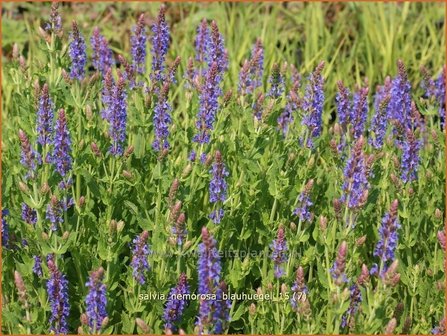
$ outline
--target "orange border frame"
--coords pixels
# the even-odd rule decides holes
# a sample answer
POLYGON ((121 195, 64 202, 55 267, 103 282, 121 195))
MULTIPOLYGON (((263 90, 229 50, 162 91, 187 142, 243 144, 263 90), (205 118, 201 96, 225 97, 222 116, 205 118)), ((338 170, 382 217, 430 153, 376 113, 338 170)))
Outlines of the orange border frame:
MULTIPOLYGON (((166 1, 148 0, 119 0, 115 1, 111 0, 64 0, 60 2, 148 2, 230 2, 245 2, 249 3, 258 2, 286 2, 279 0, 264 1, 262 0, 220 0, 173 0, 166 1)), ((417 1, 409 0, 393 0, 389 1, 385 0, 375 0, 371 1, 367 0, 356 0, 352 1, 346 0, 309 0, 305 1, 297 0, 289 0, 289 2, 323 2, 327 3, 352 2, 394 2, 398 3, 405 2, 434 3, 446 3, 444 23, 445 35, 447 39, 447 0, 421 0, 417 1)), ((0 0, 0 11, 2 11, 2 3, 5 2, 9 3, 32 2, 52 2, 48 0, 31 0, 27 1, 15 0, 0 0)), ((447 331, 447 277, 446 275, 444 292, 445 296, 445 327, 447 331)), ((2 187, 2 164, 1 160, 2 154, 2 143, 0 140, 0 187, 2 187)), ((2 81, 2 63, 3 51, 1 47, 0 52, 0 84, 2 81)), ((447 167, 447 126, 444 131, 445 133, 445 142, 446 148, 444 153, 447 167)), ((0 238, 0 277, 2 273, 2 252, 1 235, 0 238)), ((0 286, 0 306, 3 310, 2 293, 2 286, 0 286)), ((444 266, 447 270, 447 254, 444 250, 444 266)), ((445 192, 446 194, 445 207, 447 210, 447 178, 445 184, 445 192)), ((0 139, 2 139, 2 118, 0 114, 0 139)), ((2 94, 2 89, 0 86, 0 113, 2 113, 2 106, 1 102, 2 94)), ((447 232, 447 217, 444 213, 445 218, 444 227, 444 232, 447 232)), ((124 336, 132 336, 137 334, 113 334, 111 335, 124 336)), ((300 334, 304 336, 322 336, 326 334, 311 334, 313 335, 300 334)), ((1 336, 2 318, 2 311, 0 314, 0 334, 1 336)), ((2 40, 2 28, 0 24, 0 44, 2 40)), ((0 208, 2 208, 2 194, 0 191, 0 208)), ((447 44, 446 46, 445 55, 447 60, 447 44)), ((351 334, 354 335, 370 335, 368 334, 351 334)), ((159 334, 143 334, 146 335, 161 335, 159 334)), ((24 334, 22 335, 37 335, 39 334, 24 334)), ((444 79, 447 85, 447 77, 444 79)), ((13 334, 14 335, 21 336, 22 334, 13 334)), ((423 336, 416 334, 411 334, 417 336, 423 336)), ((446 97, 446 107, 447 105, 447 95, 446 97)), ((329 334, 334 336, 337 334, 329 334)), ((376 334, 379 335, 386 335, 384 334, 376 334)), ((48 334, 41 334, 42 336, 48 334)), ((245 334, 238 334, 241 336, 245 334)), ((256 334, 260 336, 261 334, 256 334)))

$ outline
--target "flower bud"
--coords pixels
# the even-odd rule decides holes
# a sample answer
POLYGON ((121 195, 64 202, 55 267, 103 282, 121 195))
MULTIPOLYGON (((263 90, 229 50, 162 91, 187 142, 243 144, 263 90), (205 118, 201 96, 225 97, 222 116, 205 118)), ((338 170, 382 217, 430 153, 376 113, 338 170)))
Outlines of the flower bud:
POLYGON ((66 84, 70 85, 72 82, 72 78, 71 80, 70 76, 65 69, 62 69, 62 76, 66 84))
POLYGON ((124 153, 124 157, 126 158, 130 157, 130 156, 134 151, 134 147, 135 146, 132 145, 128 146, 124 153))
POLYGON ((92 144, 91 142, 91 149, 93 154, 97 157, 101 157, 102 155, 97 144, 93 142, 92 144))
POLYGON ((254 303, 251 303, 250 307, 249 305, 249 313, 252 317, 253 316, 256 314, 256 305, 254 303))
POLYGON ((185 242, 183 249, 186 250, 190 247, 192 246, 193 242, 188 240, 188 241, 185 242))
POLYGON ((170 218, 171 222, 175 222, 177 219, 180 213, 182 205, 182 202, 178 200, 175 204, 175 205, 172 206, 170 210, 170 218))
POLYGON ((362 264, 362 268, 361 273, 358 278, 357 281, 358 285, 360 286, 365 285, 369 282, 370 276, 369 271, 366 265, 364 264, 362 264))
POLYGON ((136 318, 136 323, 139 328, 145 333, 148 333, 149 329, 148 325, 141 319, 140 318, 136 318))
POLYGON ((334 211, 337 218, 339 219, 341 214, 341 209, 342 205, 340 200, 338 199, 334 199, 333 202, 334 211))
POLYGON ((67 240, 69 237, 69 232, 67 231, 66 230, 63 234, 62 238, 63 240, 67 240))
POLYGON ((295 152, 290 152, 288 156, 288 158, 289 162, 293 162, 296 158, 296 156, 297 156, 295 152))
POLYGON ((52 42, 51 41, 51 37, 48 34, 43 28, 39 26, 38 31, 39 36, 43 39, 48 43, 52 42))
POLYGON ((184 169, 182 173, 182 177, 184 178, 188 176, 191 172, 192 168, 192 164, 190 162, 184 169))
POLYGON ((101 324, 101 328, 103 329, 106 328, 109 322, 109 317, 107 316, 102 320, 101 324))
POLYGON ((435 218, 438 219, 442 219, 443 214, 441 210, 437 208, 435 210, 435 218))
POLYGON ((342 132, 340 125, 337 123, 335 123, 334 127, 333 131, 334 129, 334 134, 338 136, 339 136, 343 133, 342 132))
POLYGON ((331 150, 334 153, 332 154, 338 155, 338 148, 337 141, 335 139, 331 139, 329 143, 329 146, 331 150))
POLYGON ((256 291, 257 291, 257 295, 260 296, 264 295, 263 294, 263 291, 261 287, 258 287, 256 291))
POLYGON ((297 228, 297 225, 293 222, 290 223, 290 228, 292 232, 295 232, 297 228))
POLYGON ((43 193, 43 195, 49 192, 50 190, 50 188, 47 182, 44 182, 42 185, 40 191, 42 195, 43 193))
POLYGON ((26 301, 26 289, 24 284, 23 279, 21 275, 18 271, 14 271, 14 281, 18 292, 19 300, 23 303, 27 302, 26 301))
POLYGON ((49 238, 48 234, 44 232, 42 232, 41 236, 43 240, 48 240, 49 238))
POLYGON ((123 228, 124 228, 125 224, 123 220, 120 220, 117 224, 116 229, 117 227, 117 231, 118 233, 122 232, 123 228))
POLYGON ((404 324, 402 328, 402 334, 410 334, 410 330, 412 325, 412 321, 410 317, 409 316, 405 319, 404 324))
POLYGON ((390 335, 393 334, 397 324, 396 318, 392 318, 388 323, 385 329, 385 333, 386 335, 390 335))
POLYGON ((27 185, 21 181, 19 181, 19 189, 26 194, 29 194, 30 191, 27 185))
POLYGON ((88 325, 88 318, 86 314, 84 312, 82 315, 81 313, 80 320, 81 324, 84 325, 88 325))
POLYGON ((173 203, 172 202, 176 196, 177 192, 179 188, 179 183, 180 185, 179 179, 175 178, 172 183, 169 191, 169 195, 168 197, 169 203, 173 203))
POLYGON ((213 156, 210 154, 209 153, 206 157, 206 159, 204 163, 205 166, 208 167, 212 164, 213 160, 213 156))
POLYGON ((281 288, 281 294, 283 294, 283 295, 287 293, 287 285, 284 283, 282 284, 280 290, 281 288))
POLYGON ((320 229, 323 231, 326 231, 327 227, 327 223, 328 221, 327 217, 326 217, 322 215, 320 215, 319 220, 320 229))
POLYGON ((87 120, 91 121, 90 120, 92 119, 93 115, 91 106, 88 104, 87 104, 85 109, 85 113, 87 120))
POLYGON ((125 170, 122 171, 122 176, 129 180, 131 180, 133 178, 133 174, 129 171, 125 170))
POLYGON ((13 47, 12 56, 14 61, 17 61, 19 56, 19 48, 17 43, 14 43, 13 47))
POLYGON ((361 246, 365 243, 366 239, 366 235, 365 235, 363 236, 362 236, 356 240, 356 244, 357 246, 361 246))
POLYGON ((223 106, 227 106, 229 103, 232 97, 232 90, 228 90, 225 94, 223 98, 223 106))
POLYGON ((341 294, 341 298, 343 301, 347 301, 348 300, 350 296, 350 292, 348 288, 345 288, 341 294))

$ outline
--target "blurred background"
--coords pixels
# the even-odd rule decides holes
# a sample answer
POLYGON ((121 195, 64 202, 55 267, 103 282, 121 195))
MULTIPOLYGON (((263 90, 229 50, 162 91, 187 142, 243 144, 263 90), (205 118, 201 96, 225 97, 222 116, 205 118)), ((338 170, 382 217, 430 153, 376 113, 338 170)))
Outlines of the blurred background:
MULTIPOLYGON (((409 70, 410 78, 419 83, 419 67, 424 64, 434 74, 439 73, 445 61, 445 3, 439 3, 296 3, 240 3, 222 2, 218 3, 168 3, 167 20, 171 27, 172 44, 169 51, 171 61, 177 55, 184 57, 183 68, 186 63, 185 58, 193 55, 195 31, 202 17, 216 21, 224 37, 230 60, 229 82, 235 83, 242 62, 248 56, 252 45, 258 36, 265 44, 265 63, 267 72, 273 63, 285 61, 292 63, 303 73, 309 73, 321 59, 327 62, 325 70, 329 98, 335 93, 335 81, 342 79, 349 85, 362 82, 365 76, 373 87, 389 74, 394 75, 398 58, 402 58, 409 70)), ((100 27, 102 32, 109 40, 115 53, 128 56, 130 29, 140 13, 145 13, 147 24, 151 25, 161 3, 129 2, 100 2, 96 3, 60 3, 60 9, 67 39, 72 20, 77 20, 84 35, 89 39, 95 26, 100 27)), ((24 3, 3 3, 2 16, 2 35, 3 63, 11 56, 14 42, 18 43, 24 56, 28 58, 39 53, 37 28, 44 25, 50 14, 50 3, 24 3)))

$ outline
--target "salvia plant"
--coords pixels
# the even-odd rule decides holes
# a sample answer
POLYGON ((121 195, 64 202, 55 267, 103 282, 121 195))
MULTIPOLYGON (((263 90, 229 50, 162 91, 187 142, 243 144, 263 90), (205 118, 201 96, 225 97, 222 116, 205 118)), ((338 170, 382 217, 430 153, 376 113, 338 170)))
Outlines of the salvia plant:
POLYGON ((445 58, 439 58, 445 45, 442 11, 438 4, 188 4, 6 4, 2 13, 2 238, 2 334, 445 334, 445 105, 445 58))

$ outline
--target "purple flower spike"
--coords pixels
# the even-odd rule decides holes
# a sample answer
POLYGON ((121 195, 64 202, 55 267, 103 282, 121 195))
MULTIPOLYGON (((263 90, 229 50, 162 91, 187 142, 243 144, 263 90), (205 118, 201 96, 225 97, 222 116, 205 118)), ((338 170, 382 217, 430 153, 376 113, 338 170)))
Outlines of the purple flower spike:
POLYGON ((313 73, 310 74, 309 79, 309 83, 306 87, 302 107, 305 115, 302 122, 308 129, 307 143, 305 145, 311 149, 313 146, 313 138, 319 137, 321 133, 322 123, 322 116, 324 100, 324 93, 323 89, 324 83, 324 79, 322 75, 322 71, 324 67, 324 62, 321 62, 316 68, 313 73))
POLYGON ((51 223, 51 229, 52 231, 56 231, 58 226, 64 222, 63 216, 64 206, 63 202, 59 201, 55 195, 54 194, 51 198, 50 202, 47 206, 46 217, 51 223))
POLYGON ((165 17, 166 7, 162 5, 159 12, 156 22, 152 26, 152 34, 153 32, 152 41, 152 72, 150 76, 152 81, 161 83, 165 78, 163 73, 165 68, 165 60, 166 56, 169 46, 170 40, 169 42, 170 36, 169 27, 165 21, 165 17))
POLYGON ((362 301, 362 297, 361 292, 357 284, 355 284, 350 287, 350 304, 346 312, 343 314, 341 323, 341 327, 343 328, 347 327, 351 328, 351 329, 355 327, 355 316, 359 309, 360 304, 362 301))
POLYGON ((67 320, 69 315, 70 309, 68 298, 68 282, 65 276, 59 270, 55 264, 54 257, 50 257, 47 263, 50 275, 50 278, 47 283, 47 291, 51 308, 50 325, 50 332, 54 332, 56 334, 68 334, 68 322, 67 320))
POLYGON ((332 268, 330 269, 331 275, 334 280, 335 284, 339 286, 343 283, 347 282, 348 281, 345 273, 346 264, 347 248, 347 244, 344 240, 340 246, 338 251, 337 256, 332 268))
POLYGON ((186 274, 182 273, 179 278, 177 285, 170 291, 164 312, 163 318, 165 322, 165 328, 176 332, 176 328, 175 324, 180 321, 183 313, 188 303, 186 298, 190 293, 189 286, 187 280, 186 274))
POLYGON ((50 162, 54 164, 57 172, 63 177, 65 177, 72 167, 71 148, 71 141, 64 109, 60 109, 58 118, 56 124, 55 131, 55 135, 53 141, 53 151, 50 157, 50 162))
POLYGON ((229 312, 231 307, 231 303, 229 299, 224 300, 224 296, 227 292, 227 286, 225 282, 221 281, 216 291, 216 305, 215 310, 213 316, 215 323, 213 334, 223 334, 230 320, 230 316, 229 312))
POLYGON ((348 88, 344 86, 342 80, 337 82, 338 91, 336 97, 337 112, 338 118, 339 123, 345 132, 347 130, 347 126, 351 123, 351 94, 348 88))
POLYGON ((242 95, 249 94, 253 93, 256 89, 262 85, 264 56, 262 43, 260 39, 258 39, 255 44, 252 50, 250 60, 245 60, 240 72, 239 77, 239 81, 238 90, 242 95))
POLYGON ((407 129, 406 134, 406 138, 402 144, 403 148, 401 167, 402 173, 401 178, 404 183, 410 182, 417 179, 417 172, 419 164, 420 159, 419 154, 420 149, 422 145, 421 141, 417 139, 414 133, 411 129, 407 129))
POLYGON ((392 119, 395 126, 395 132, 399 139, 404 136, 403 132, 408 128, 412 128, 411 119, 411 85, 408 80, 405 66, 401 60, 397 60, 398 74, 392 81, 390 95, 391 95, 389 111, 390 113, 389 118, 392 119))
POLYGON ((288 250, 285 235, 284 227, 280 226, 277 233, 277 237, 270 246, 272 250, 271 258, 274 263, 274 274, 276 278, 281 278, 285 273, 282 265, 287 261, 287 252, 288 250))
MULTIPOLYGON (((209 187, 210 202, 212 203, 225 202, 227 195, 227 184, 225 179, 229 174, 223 162, 222 157, 220 151, 216 151, 215 155, 215 159, 211 170, 212 178, 209 187)), ((220 223, 224 213, 223 209, 219 208, 210 215, 210 217, 216 224, 220 223)))
POLYGON ((174 239, 179 246, 182 245, 187 234, 185 223, 186 218, 184 213, 180 213, 180 214, 175 221, 174 225, 172 228, 172 234, 174 235, 174 239))
POLYGON ((43 275, 41 263, 42 263, 40 256, 35 255, 34 257, 33 255, 34 263, 33 267, 32 269, 33 273, 39 277, 39 279, 43 275))
POLYGON ((219 81, 220 83, 222 73, 228 69, 228 59, 227 52, 225 49, 224 42, 223 38, 218 29, 217 23, 213 20, 211 23, 211 30, 210 37, 208 41, 206 58, 208 65, 209 70, 215 62, 217 65, 217 71, 219 75, 219 81))
POLYGON ((101 325, 104 319, 108 316, 106 310, 107 302, 106 291, 106 287, 103 283, 104 269, 101 267, 97 270, 90 273, 89 281, 85 284, 88 289, 88 293, 85 299, 86 307, 86 312, 88 323, 91 333, 97 333, 101 329, 101 325))
POLYGON ((250 69, 250 73, 252 77, 251 86, 252 84, 252 89, 248 91, 252 92, 258 87, 262 86, 262 82, 264 73, 264 50, 261 39, 258 38, 252 50, 250 63, 251 63, 250 69))
MULTIPOLYGON (((199 244, 198 277, 198 293, 201 295, 205 295, 216 294, 217 288, 219 286, 220 280, 221 265, 220 256, 216 246, 217 244, 213 237, 211 236, 206 227, 202 227, 202 243, 199 244)), ((217 309, 217 305, 220 304, 217 300, 213 300, 205 298, 199 301, 199 312, 197 324, 199 327, 199 333, 202 334, 211 332, 216 322, 213 314, 217 309)))
POLYGON ((293 214, 298 216, 302 222, 306 221, 310 222, 312 219, 312 214, 309 210, 309 207, 313 205, 310 198, 310 193, 312 189, 314 181, 311 178, 306 184, 303 191, 300 194, 298 198, 298 205, 293 212, 293 214))
POLYGON ((149 254, 149 247, 147 243, 148 238, 149 234, 148 231, 144 231, 133 240, 133 245, 132 258, 131 265, 133 269, 133 275, 136 280, 142 285, 145 283, 146 279, 145 273, 149 270, 149 264, 147 259, 149 254))
POLYGON ((363 135, 364 129, 368 114, 368 88, 364 87, 359 89, 353 96, 353 102, 351 119, 353 126, 352 132, 353 130, 354 139, 358 139, 359 137, 363 135))
POLYGON ((389 104, 391 97, 390 93, 391 87, 391 79, 387 77, 384 85, 378 87, 374 98, 374 108, 375 112, 373 118, 371 122, 371 129, 374 136, 369 138, 369 143, 373 145, 374 148, 378 149, 382 148, 387 129, 389 112, 388 113, 389 104))
POLYGON ((104 36, 101 35, 98 27, 94 27, 93 34, 90 40, 93 52, 92 58, 92 62, 95 69, 99 70, 104 77, 108 69, 112 66, 113 60, 112 52, 108 45, 108 43, 104 36))
POLYGON ((35 179, 37 166, 42 163, 39 153, 34 150, 31 146, 30 142, 27 136, 23 131, 24 130, 19 130, 19 138, 21 145, 21 158, 20 163, 26 168, 27 172, 25 176, 26 179, 30 178, 31 179, 35 179))
POLYGON ((203 65, 206 61, 207 57, 207 49, 210 42, 210 32, 208 26, 207 20, 204 18, 201 22, 199 26, 197 28, 197 32, 195 40, 195 48, 196 52, 195 59, 199 64, 199 67, 203 67, 203 65))
POLYGON ((127 94, 125 88, 125 79, 120 72, 117 84, 113 87, 111 99, 111 105, 107 116, 110 124, 109 133, 112 143, 110 149, 110 153, 117 157, 122 155, 124 150, 123 148, 126 138, 127 110, 127 94))
POLYGON ((285 87, 284 82, 284 77, 278 64, 276 63, 272 66, 272 71, 271 76, 269 81, 271 85, 268 95, 274 98, 277 98, 281 96, 284 91, 285 87))
POLYGON ((363 136, 361 136, 356 142, 353 148, 349 159, 344 170, 344 176, 345 180, 342 187, 343 194, 340 200, 341 202, 345 202, 348 208, 357 208, 363 206, 366 201, 368 195, 369 183, 367 179, 368 177, 368 167, 363 150, 364 140, 363 136))
POLYGON ((218 81, 218 67, 217 63, 213 63, 208 71, 207 71, 204 85, 200 89, 199 103, 200 105, 196 123, 198 134, 194 135, 193 141, 201 144, 210 142, 210 133, 213 129, 213 126, 219 106, 218 98, 221 94, 218 81))
POLYGON ((136 71, 140 74, 145 74, 146 48, 146 30, 144 20, 144 14, 141 14, 138 20, 136 26, 132 27, 131 45, 132 65, 136 71))
POLYGON ((60 15, 58 11, 59 3, 55 2, 53 2, 51 6, 50 21, 46 28, 47 31, 52 31, 57 34, 60 34, 62 31, 62 20, 60 15))
POLYGON ((287 102, 285 107, 283 111, 277 120, 279 129, 281 130, 285 138, 288 132, 289 126, 293 121, 294 119, 292 114, 300 107, 301 103, 295 91, 297 91, 300 85, 297 78, 292 84, 294 88, 292 89, 287 97, 287 102))
POLYGON ((400 227, 398 217, 398 200, 396 199, 391 204, 389 212, 384 216, 382 220, 382 224, 379 229, 379 234, 380 238, 375 248, 373 255, 379 257, 384 264, 389 261, 394 260, 395 256, 395 251, 397 246, 398 240, 398 233, 397 231, 400 227))
POLYGON ((439 108, 438 107, 439 116, 441 120, 441 124, 443 128, 445 126, 446 110, 445 104, 446 98, 446 89, 445 85, 446 77, 446 66, 444 66, 442 71, 435 81, 435 92, 434 90, 435 95, 439 108))
POLYGON ((300 266, 299 266, 296 272, 296 277, 294 282, 291 288, 294 294, 292 297, 290 302, 291 302, 292 307, 296 312, 298 309, 300 304, 304 299, 304 295, 308 294, 308 289, 305 283, 304 271, 302 267, 300 266))
POLYGON ((77 23, 73 20, 72 27, 72 32, 70 36, 71 41, 69 48, 69 54, 71 59, 70 78, 75 79, 82 80, 85 75, 85 68, 87 60, 86 50, 86 46, 84 38, 80 33, 77 23))
POLYGON ((37 123, 38 143, 44 146, 50 144, 53 131, 54 105, 49 95, 49 89, 47 84, 45 84, 42 89, 40 97, 39 106, 37 113, 37 123))
POLYGON ((262 120, 262 113, 263 115, 265 97, 263 93, 261 92, 259 92, 256 99, 254 101, 252 106, 253 112, 254 117, 259 121, 262 120))
POLYGON ((9 225, 5 217, 8 216, 9 216, 9 210, 7 209, 2 209, 2 216, 1 214, 2 220, 2 246, 6 248, 9 248, 9 225))
POLYGON ((104 120, 109 121, 110 121, 110 116, 112 109, 113 103, 114 91, 113 93, 115 83, 113 78, 111 69, 109 68, 106 72, 104 76, 103 83, 102 96, 101 96, 104 107, 102 111, 101 112, 101 116, 104 120))
POLYGON ((239 74, 239 80, 238 91, 243 95, 247 94, 249 90, 248 88, 251 87, 250 68, 250 62, 247 60, 245 60, 239 74))
POLYGON ((22 220, 31 225, 35 225, 37 221, 37 214, 36 210, 30 207, 25 203, 22 203, 22 220))
POLYGON ((155 138, 152 145, 154 150, 159 153, 170 148, 168 140, 169 132, 169 126, 172 120, 170 114, 172 109, 167 100, 168 96, 169 87, 169 83, 167 80, 164 84, 160 92, 159 91, 159 96, 154 109, 154 113, 153 122, 155 133, 155 138))

